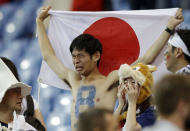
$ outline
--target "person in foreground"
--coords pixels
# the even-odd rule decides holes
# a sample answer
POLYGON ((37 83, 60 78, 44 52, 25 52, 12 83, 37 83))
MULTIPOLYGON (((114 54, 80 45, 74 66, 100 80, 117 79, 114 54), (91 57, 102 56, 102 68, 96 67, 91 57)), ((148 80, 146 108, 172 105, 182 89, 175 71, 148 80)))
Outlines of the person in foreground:
POLYGON ((80 114, 79 116, 78 123, 78 127, 77 131, 120 131, 118 120, 116 118, 113 114, 113 112, 107 109, 99 108, 90 108, 80 114))
POLYGON ((189 75, 168 75, 164 77, 155 85, 153 93, 154 98, 153 100, 156 106, 157 111, 160 118, 153 126, 143 129, 143 131, 182 131, 189 130, 190 128, 190 83, 190 79, 189 75))

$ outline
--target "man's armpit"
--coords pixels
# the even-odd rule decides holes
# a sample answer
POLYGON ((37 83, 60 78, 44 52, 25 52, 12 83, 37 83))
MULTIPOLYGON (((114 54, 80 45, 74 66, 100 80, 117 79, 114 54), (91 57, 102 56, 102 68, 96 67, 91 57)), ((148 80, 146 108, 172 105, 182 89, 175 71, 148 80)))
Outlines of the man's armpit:
POLYGON ((110 86, 107 90, 107 91, 111 91, 112 89, 116 87, 116 89, 119 85, 119 80, 117 81, 110 86))

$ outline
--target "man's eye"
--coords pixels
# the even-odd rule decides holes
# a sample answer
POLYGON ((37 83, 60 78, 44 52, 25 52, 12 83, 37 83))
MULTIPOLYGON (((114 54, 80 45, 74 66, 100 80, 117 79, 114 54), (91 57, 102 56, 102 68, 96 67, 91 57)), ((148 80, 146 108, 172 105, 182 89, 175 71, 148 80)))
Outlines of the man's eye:
POLYGON ((22 90, 19 89, 16 89, 12 92, 17 93, 18 93, 22 90))
POLYGON ((79 57, 83 57, 83 55, 81 54, 79 54, 79 57))

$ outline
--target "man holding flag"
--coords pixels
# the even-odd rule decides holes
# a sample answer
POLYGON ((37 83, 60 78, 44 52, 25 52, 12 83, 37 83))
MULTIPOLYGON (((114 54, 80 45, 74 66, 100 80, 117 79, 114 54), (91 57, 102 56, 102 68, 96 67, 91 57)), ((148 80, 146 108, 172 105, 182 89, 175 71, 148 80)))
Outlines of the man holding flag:
MULTIPOLYGON (((115 104, 117 93, 117 88, 113 88, 117 82, 119 78, 118 77, 118 72, 119 71, 115 70, 110 73, 106 77, 99 72, 98 66, 101 56, 102 50, 102 46, 98 39, 91 35, 87 34, 82 34, 75 38, 72 42, 70 47, 70 51, 72 55, 72 61, 76 70, 76 72, 66 67, 56 55, 54 50, 46 33, 45 27, 43 21, 49 16, 48 12, 51 7, 43 7, 41 11, 36 20, 37 26, 38 36, 40 47, 42 54, 43 58, 50 67, 57 75, 61 80, 66 82, 70 86, 73 97, 72 107, 71 108, 71 112, 72 130, 75 130, 77 125, 76 125, 79 113, 85 110, 90 107, 100 107, 109 109, 113 110, 115 104)), ((141 63, 147 64, 152 63, 155 58, 159 53, 171 35, 168 32, 164 31, 159 38, 150 48, 143 57, 138 59, 133 63, 143 62, 141 63)), ((176 12, 176 17, 171 17, 168 23, 167 28, 170 30, 172 30, 179 24, 183 21, 182 10, 180 9, 176 12)))
POLYGON ((168 70, 174 73, 179 74, 190 74, 190 30, 188 29, 178 29, 173 36, 172 35, 168 42, 168 47, 166 52, 165 53, 166 66, 168 70))

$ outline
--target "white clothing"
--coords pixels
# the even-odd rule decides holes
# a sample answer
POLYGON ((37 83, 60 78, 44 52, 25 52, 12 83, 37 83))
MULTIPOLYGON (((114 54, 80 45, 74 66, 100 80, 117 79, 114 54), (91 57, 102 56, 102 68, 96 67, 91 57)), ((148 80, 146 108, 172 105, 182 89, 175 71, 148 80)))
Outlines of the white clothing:
POLYGON ((20 130, 25 131, 29 131, 27 130, 33 131, 37 131, 37 130, 26 122, 25 123, 25 119, 23 115, 17 115, 15 111, 13 114, 14 118, 13 122, 7 124, 0 122, 0 131, 4 130, 7 131, 5 130, 10 131, 22 131, 20 130))
POLYGON ((158 121, 152 126, 147 127, 142 130, 143 131, 183 131, 183 130, 177 127, 177 126, 170 122, 166 120, 160 120, 158 121))

